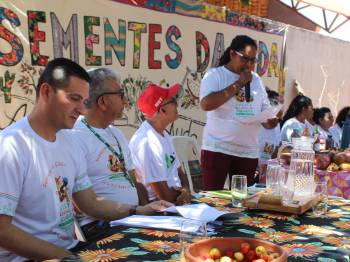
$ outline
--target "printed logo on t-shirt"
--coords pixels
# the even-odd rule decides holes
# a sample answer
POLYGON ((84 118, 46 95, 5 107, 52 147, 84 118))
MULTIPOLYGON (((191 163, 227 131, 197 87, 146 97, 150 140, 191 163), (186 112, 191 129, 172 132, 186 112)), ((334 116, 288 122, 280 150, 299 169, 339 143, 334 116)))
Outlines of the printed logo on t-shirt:
POLYGON ((170 156, 167 154, 165 154, 165 158, 167 167, 168 169, 172 166, 175 161, 175 152, 173 152, 170 156))
POLYGON ((253 102, 254 100, 254 99, 252 95, 249 97, 249 101, 246 101, 245 92, 244 88, 241 88, 237 94, 236 93, 235 97, 238 102, 253 102))
POLYGON ((60 217, 59 228, 65 231, 54 230, 58 237, 59 238, 63 240, 66 240, 71 238, 72 230, 72 226, 74 222, 74 218, 72 210, 71 203, 69 196, 69 182, 67 177, 57 176, 56 175, 55 180, 57 191, 56 191, 60 201, 60 217))
POLYGON ((65 177, 57 176, 59 177, 55 177, 55 180, 57 189, 57 193, 59 197, 60 202, 63 202, 64 200, 69 201, 68 190, 68 179, 65 177))
POLYGON ((264 147, 261 158, 264 159, 270 159, 277 146, 273 145, 274 144, 270 144, 267 142, 266 141, 264 147))
POLYGON ((114 179, 119 178, 122 176, 118 175, 119 174, 123 175, 123 172, 125 168, 125 164, 124 161, 120 161, 115 155, 111 154, 108 157, 108 165, 110 172, 111 170, 110 179, 114 179))

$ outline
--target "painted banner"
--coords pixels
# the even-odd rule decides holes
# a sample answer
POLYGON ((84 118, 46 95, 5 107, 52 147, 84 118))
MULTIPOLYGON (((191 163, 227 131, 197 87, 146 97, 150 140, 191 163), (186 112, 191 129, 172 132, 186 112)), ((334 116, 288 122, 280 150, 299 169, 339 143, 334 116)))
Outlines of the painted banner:
POLYGON ((103 0, 62 0, 58 1, 50 0, 1 0, 0 7, 0 127, 2 129, 30 112, 35 102, 35 85, 40 72, 50 59, 63 56, 72 59, 87 69, 98 67, 110 67, 120 72, 130 102, 121 121, 115 123, 123 128, 129 138, 141 122, 140 115, 136 107, 136 99, 149 81, 165 86, 179 83, 183 85, 179 108, 180 118, 167 129, 173 135, 194 136, 200 140, 203 127, 205 123, 205 114, 198 106, 200 81, 206 70, 217 64, 219 58, 234 37, 239 34, 245 34, 255 39, 258 45, 258 62, 255 70, 262 78, 266 86, 277 90, 279 85, 279 73, 284 33, 284 26, 264 20, 258 20, 198 1, 191 0, 173 1, 153 0, 122 2, 103 0))

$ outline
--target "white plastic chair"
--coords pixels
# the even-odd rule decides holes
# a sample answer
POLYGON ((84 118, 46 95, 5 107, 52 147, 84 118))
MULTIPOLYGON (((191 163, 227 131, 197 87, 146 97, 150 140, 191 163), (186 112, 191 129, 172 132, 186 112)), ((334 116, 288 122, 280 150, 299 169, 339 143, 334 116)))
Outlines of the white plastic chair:
POLYGON ((178 158, 186 174, 188 179, 191 192, 193 195, 197 195, 196 194, 193 188, 193 185, 189 163, 190 160, 198 160, 200 165, 200 148, 197 142, 193 137, 183 136, 173 136, 172 139, 176 152, 178 158))

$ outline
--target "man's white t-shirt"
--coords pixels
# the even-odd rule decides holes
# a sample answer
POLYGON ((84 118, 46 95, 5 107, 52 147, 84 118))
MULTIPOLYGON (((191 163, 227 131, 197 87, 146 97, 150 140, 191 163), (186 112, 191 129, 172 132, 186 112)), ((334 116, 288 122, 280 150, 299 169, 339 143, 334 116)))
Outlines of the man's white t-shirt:
POLYGON ((148 191, 149 200, 155 200, 156 196, 149 183, 160 182, 167 182, 168 187, 181 187, 181 182, 178 175, 178 168, 180 167, 180 163, 178 159, 170 136, 169 136, 165 130, 162 137, 147 121, 144 121, 131 139, 129 145, 130 151, 137 175, 148 191))
MULTIPOLYGON (((245 101, 245 88, 241 88, 240 92, 225 103, 214 110, 206 112, 207 121, 203 131, 203 138, 202 149, 215 152, 219 152, 230 155, 247 158, 259 158, 259 149, 258 136, 261 129, 261 123, 244 124, 239 121, 247 118, 252 117, 270 107, 270 105, 265 88, 259 76, 254 72, 250 87, 250 93, 251 101, 245 101)), ((201 82, 200 95, 200 99, 202 99, 211 93, 221 91, 239 79, 239 75, 229 71, 225 66, 210 69, 204 76, 201 82)))
POLYGON ((265 164, 271 157, 273 153, 278 147, 281 141, 281 131, 279 123, 275 128, 270 129, 262 128, 262 129, 259 135, 259 153, 260 151, 259 160, 259 164, 265 164))
MULTIPOLYGON (((107 199, 121 203, 133 205, 138 205, 138 197, 136 188, 132 186, 121 169, 121 164, 120 159, 113 154, 86 126, 81 120, 83 118, 79 118, 76 123, 73 130, 73 134, 84 154, 87 162, 87 172, 92 184, 93 188, 97 195, 104 197, 107 199)), ((93 128, 108 144, 112 146, 119 155, 120 153, 117 141, 119 142, 125 162, 125 166, 127 170, 133 170, 134 168, 132 163, 130 151, 128 147, 128 142, 123 133, 117 128, 109 125, 107 128, 93 128)), ((80 224, 84 225, 97 219, 79 215, 78 219, 80 224)))
MULTIPOLYGON (((4 130, 0 134, 0 181, 0 214, 11 216, 13 225, 38 238, 68 249, 74 247, 77 243, 74 231, 74 217, 72 201, 72 194, 90 187, 91 183, 86 173, 86 164, 79 147, 72 138, 70 131, 62 130, 57 133, 55 142, 50 142, 44 139, 34 132, 29 123, 27 117, 24 118, 4 130)), ((0 247, 0 261, 23 261, 26 259, 0 247)))
POLYGON ((313 131, 313 126, 306 120, 305 119, 305 123, 300 122, 297 118, 293 117, 285 122, 282 127, 281 132, 281 140, 284 141, 291 142, 291 133, 292 135, 294 129, 298 130, 298 133, 301 137, 306 127, 308 131, 308 136, 310 136, 311 138, 313 131))

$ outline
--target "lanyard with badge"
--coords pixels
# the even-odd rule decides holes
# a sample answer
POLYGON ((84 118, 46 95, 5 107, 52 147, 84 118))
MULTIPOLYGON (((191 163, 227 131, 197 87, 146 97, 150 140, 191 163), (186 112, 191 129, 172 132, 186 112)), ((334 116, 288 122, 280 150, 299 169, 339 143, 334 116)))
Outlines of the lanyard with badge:
POLYGON ((121 153, 116 152, 116 150, 104 139, 88 124, 85 118, 82 118, 81 121, 104 145, 118 158, 121 163, 121 165, 125 179, 127 179, 133 188, 135 185, 132 179, 128 173, 125 166, 125 162, 121 147, 119 142, 112 132, 110 133, 113 137, 117 143, 118 148, 120 152, 121 153))

